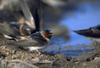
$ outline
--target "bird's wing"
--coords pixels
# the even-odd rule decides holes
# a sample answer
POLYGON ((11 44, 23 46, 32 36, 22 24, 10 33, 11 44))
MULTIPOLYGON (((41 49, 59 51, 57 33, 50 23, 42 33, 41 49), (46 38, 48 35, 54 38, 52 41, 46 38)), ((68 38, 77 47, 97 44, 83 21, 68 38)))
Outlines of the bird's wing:
POLYGON ((36 46, 40 45, 38 41, 32 40, 28 39, 30 40, 22 40, 10 42, 9 45, 12 45, 16 47, 25 47, 36 46))

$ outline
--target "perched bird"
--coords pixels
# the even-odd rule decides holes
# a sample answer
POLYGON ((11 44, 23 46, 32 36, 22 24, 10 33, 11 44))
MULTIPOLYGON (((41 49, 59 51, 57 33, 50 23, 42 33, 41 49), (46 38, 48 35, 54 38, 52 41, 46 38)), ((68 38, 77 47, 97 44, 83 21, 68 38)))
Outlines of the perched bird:
MULTIPOLYGON (((38 31, 34 33, 30 33, 28 36, 24 37, 20 36, 17 28, 20 27, 18 25, 14 24, 10 25, 6 23, 2 23, 4 24, 0 24, 0 30, 1 28, 0 33, 0 37, 4 37, 6 39, 10 41, 6 44, 14 46, 16 49, 16 47, 24 49, 28 49, 30 51, 36 50, 46 47, 50 40, 52 36, 52 32, 48 30, 40 31, 38 31), (14 27, 11 27, 12 26, 14 27)), ((27 30, 26 32, 28 32, 27 30)), ((26 27, 25 28, 26 30, 26 27)))
POLYGON ((29 51, 40 49, 46 46, 50 40, 52 36, 52 34, 49 30, 46 30, 42 31, 34 33, 27 37, 27 39, 21 40, 20 41, 17 37, 18 41, 15 41, 8 44, 10 45, 15 45, 17 47, 25 48, 29 48, 31 50, 29 51))
POLYGON ((19 29, 18 31, 19 25, 18 24, 14 22, 10 22, 10 24, 7 23, 9 22, 7 22, 2 23, 4 22, 0 23, 0 34, 3 36, 5 36, 3 37, 9 40, 12 40, 14 42, 9 42, 8 45, 14 45, 16 47, 29 48, 30 51, 37 49, 35 50, 40 49, 44 47, 45 47, 45 46, 50 40, 52 36, 52 35, 51 31, 47 30, 44 31, 38 30, 36 32, 30 33, 30 30, 28 33, 28 30, 25 30, 29 27, 25 26, 24 25, 23 29, 25 32, 25 33, 29 34, 25 37, 20 36, 19 29))
POLYGON ((91 27, 87 29, 80 30, 74 31, 77 33, 84 36, 93 38, 95 41, 100 41, 100 25, 96 25, 98 26, 91 27))

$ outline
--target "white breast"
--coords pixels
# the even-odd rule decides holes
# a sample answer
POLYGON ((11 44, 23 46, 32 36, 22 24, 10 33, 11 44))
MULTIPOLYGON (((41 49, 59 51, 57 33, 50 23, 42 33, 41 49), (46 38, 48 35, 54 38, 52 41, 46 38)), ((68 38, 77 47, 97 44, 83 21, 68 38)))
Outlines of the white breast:
POLYGON ((36 46, 38 47, 26 47, 30 50, 28 51, 32 51, 37 50, 42 48, 44 47, 40 47, 36 46))

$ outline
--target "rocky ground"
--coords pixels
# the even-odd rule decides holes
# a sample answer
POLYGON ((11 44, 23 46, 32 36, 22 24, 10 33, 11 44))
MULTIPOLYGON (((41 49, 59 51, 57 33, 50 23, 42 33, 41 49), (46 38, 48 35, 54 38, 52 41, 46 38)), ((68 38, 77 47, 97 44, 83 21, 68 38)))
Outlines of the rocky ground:
POLYGON ((19 48, 15 48, 15 46, 13 45, 7 45, 8 41, 4 39, 1 39, 0 42, 1 40, 0 45, 0 68, 100 68, 100 44, 95 42, 93 45, 96 47, 96 50, 92 52, 90 52, 86 54, 84 54, 76 58, 67 57, 60 55, 51 55, 44 53, 40 54, 36 52, 30 52, 26 50, 23 50, 19 48))

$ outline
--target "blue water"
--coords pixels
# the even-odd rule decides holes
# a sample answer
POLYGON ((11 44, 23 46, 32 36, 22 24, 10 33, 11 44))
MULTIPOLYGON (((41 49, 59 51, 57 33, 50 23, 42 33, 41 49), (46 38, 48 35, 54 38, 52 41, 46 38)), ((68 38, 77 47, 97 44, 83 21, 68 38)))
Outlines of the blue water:
POLYGON ((44 51, 45 51, 51 54, 62 54, 68 56, 77 56, 84 52, 93 51, 94 47, 89 45, 93 44, 92 43, 92 41, 88 39, 87 38, 77 34, 73 32, 72 31, 70 35, 71 39, 68 41, 67 41, 60 37, 53 38, 49 45, 44 51))
POLYGON ((78 50, 65 50, 60 52, 59 54, 62 54, 67 56, 68 57, 73 56, 71 57, 76 57, 81 55, 83 52, 83 54, 94 50, 95 49, 88 49, 80 50, 82 49, 78 50))
POLYGON ((96 25, 100 25, 100 7, 99 9, 100 3, 86 3, 88 2, 79 4, 75 10, 71 11, 70 12, 65 14, 66 15, 62 18, 61 23, 61 25, 64 25, 69 28, 70 34, 70 38, 72 38, 68 41, 63 40, 65 39, 58 37, 60 38, 53 38, 49 47, 45 49, 48 53, 57 54, 55 53, 63 54, 69 56, 78 56, 80 53, 90 51, 95 47, 93 47, 86 49, 87 46, 91 46, 89 45, 92 44, 92 41, 89 39, 83 36, 77 34, 72 31, 75 30, 83 29, 87 28, 92 27, 96 25), (67 47, 69 48, 64 48, 67 47))

